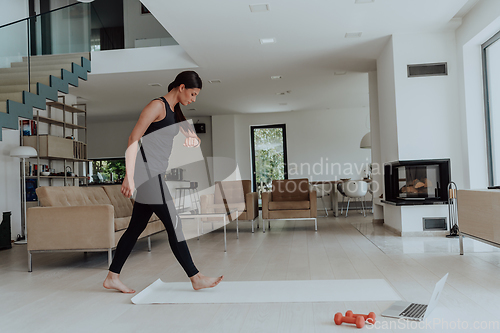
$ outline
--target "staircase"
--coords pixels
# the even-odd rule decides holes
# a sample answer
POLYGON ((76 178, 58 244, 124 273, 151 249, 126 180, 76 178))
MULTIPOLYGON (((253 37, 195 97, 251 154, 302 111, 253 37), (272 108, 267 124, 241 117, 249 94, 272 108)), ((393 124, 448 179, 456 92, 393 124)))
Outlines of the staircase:
POLYGON ((0 68, 0 141, 2 141, 2 128, 19 130, 19 121, 18 117, 29 119, 33 119, 33 108, 45 110, 46 106, 46 99, 57 102, 58 92, 69 93, 69 85, 77 87, 79 79, 87 80, 87 72, 91 72, 90 57, 90 53, 73 53, 75 54, 31 56, 29 66, 28 65, 28 60, 25 56, 22 62, 17 62, 11 63, 11 68, 0 68), (30 68, 30 83, 28 83, 28 68, 30 68))

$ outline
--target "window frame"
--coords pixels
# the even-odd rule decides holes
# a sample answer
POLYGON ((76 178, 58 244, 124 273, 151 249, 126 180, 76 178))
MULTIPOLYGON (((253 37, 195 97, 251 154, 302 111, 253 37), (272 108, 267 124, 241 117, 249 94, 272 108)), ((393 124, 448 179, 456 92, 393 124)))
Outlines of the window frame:
POLYGON ((487 149, 488 177, 489 186, 495 186, 495 181, 499 181, 494 178, 494 175, 492 139, 491 135, 492 133, 490 118, 490 107, 489 98, 488 79, 487 48, 496 42, 500 40, 500 31, 499 31, 484 43, 481 46, 482 59, 483 73, 483 88, 484 96, 485 118, 486 141, 487 149))

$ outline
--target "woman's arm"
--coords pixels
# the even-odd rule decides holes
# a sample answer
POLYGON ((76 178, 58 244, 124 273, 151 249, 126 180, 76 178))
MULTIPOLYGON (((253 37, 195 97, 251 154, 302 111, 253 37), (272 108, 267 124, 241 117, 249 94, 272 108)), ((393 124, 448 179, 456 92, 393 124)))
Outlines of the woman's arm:
POLYGON ((122 186, 121 191, 126 197, 130 197, 133 193, 134 189, 134 179, 135 165, 138 148, 138 141, 144 134, 151 123, 162 116, 163 114, 164 107, 162 102, 155 100, 149 103, 142 111, 140 117, 130 135, 128 141, 128 147, 125 154, 126 171, 126 175, 122 186))

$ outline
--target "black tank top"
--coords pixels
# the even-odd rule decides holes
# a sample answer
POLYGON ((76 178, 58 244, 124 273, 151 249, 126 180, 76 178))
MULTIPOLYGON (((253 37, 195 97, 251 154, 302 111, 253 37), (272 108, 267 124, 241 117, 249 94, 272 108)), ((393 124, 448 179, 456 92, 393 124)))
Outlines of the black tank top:
POLYGON ((153 122, 150 124, 144 135, 147 135, 159 129, 163 128, 167 126, 173 125, 176 123, 175 118, 175 114, 171 109, 169 104, 164 97, 160 97, 154 100, 160 100, 164 103, 166 112, 166 115, 162 120, 153 122))
POLYGON ((174 137, 179 133, 179 126, 175 120, 175 115, 170 108, 169 104, 164 97, 158 98, 165 104, 166 116, 161 120, 156 122, 152 122, 144 134, 142 138, 141 152, 144 162, 146 162, 152 176, 165 173, 168 167, 168 162, 172 149, 174 137))

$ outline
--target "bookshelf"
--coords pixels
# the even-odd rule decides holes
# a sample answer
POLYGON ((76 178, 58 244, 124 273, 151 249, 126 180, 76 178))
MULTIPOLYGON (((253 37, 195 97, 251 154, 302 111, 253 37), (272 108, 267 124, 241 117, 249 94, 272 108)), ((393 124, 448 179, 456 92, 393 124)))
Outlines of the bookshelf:
MULTIPOLYGON (((21 145, 30 146, 37 150, 38 156, 30 159, 26 166, 26 186, 31 189, 41 186, 54 186, 58 185, 69 186, 88 186, 88 176, 89 164, 87 148, 87 109, 85 104, 75 104, 67 105, 65 95, 58 97, 58 102, 46 102, 47 110, 33 109, 34 115, 32 121, 22 120, 21 145), (41 174, 46 171, 50 174, 41 174)), ((35 205, 36 201, 32 201, 30 205, 35 205)))

